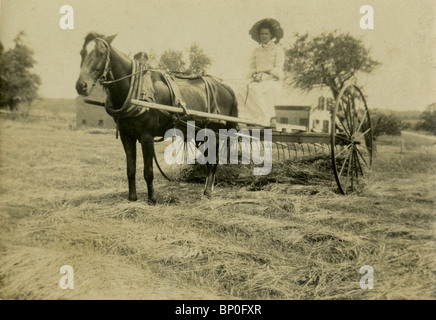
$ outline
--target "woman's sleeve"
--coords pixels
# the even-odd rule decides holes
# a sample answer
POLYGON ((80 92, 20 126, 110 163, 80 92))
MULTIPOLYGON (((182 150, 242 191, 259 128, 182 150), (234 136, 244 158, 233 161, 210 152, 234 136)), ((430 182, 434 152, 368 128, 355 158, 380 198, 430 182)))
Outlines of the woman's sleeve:
POLYGON ((273 70, 272 68, 271 73, 279 79, 282 79, 284 76, 283 70, 285 59, 285 54, 283 49, 281 46, 277 46, 277 48, 275 52, 275 57, 273 70))
POLYGON ((256 50, 253 50, 250 60, 249 69, 248 78, 251 78, 252 76, 256 71, 256 50))

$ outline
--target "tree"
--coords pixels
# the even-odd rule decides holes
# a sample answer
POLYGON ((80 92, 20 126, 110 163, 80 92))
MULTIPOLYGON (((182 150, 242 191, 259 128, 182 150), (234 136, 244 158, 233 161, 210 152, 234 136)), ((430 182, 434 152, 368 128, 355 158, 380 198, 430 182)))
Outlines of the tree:
POLYGON ((187 54, 185 55, 183 50, 174 50, 170 49, 163 52, 160 57, 158 67, 164 69, 175 72, 184 72, 194 74, 200 74, 205 73, 207 69, 211 64, 211 58, 205 54, 202 48, 198 44, 194 43, 185 51, 187 54), (185 68, 188 64, 185 59, 185 56, 189 56, 189 67, 185 68))
POLYGON ((426 108, 426 110, 421 113, 420 117, 420 121, 417 123, 416 128, 417 130, 421 130, 430 132, 435 135, 436 135, 436 103, 433 103, 426 108))
POLYGON ((29 106, 38 97, 38 93, 37 93, 41 80, 39 76, 31 72, 36 62, 33 58, 33 50, 26 46, 23 39, 26 34, 22 31, 14 38, 15 47, 4 52, 3 45, 1 45, 0 52, 0 79, 0 107, 5 108, 5 107, 12 111, 17 110, 19 105, 26 102, 29 106))
POLYGON ((171 71, 181 72, 185 71, 185 66, 186 64, 183 58, 183 51, 169 49, 169 50, 164 51, 159 60, 159 67, 171 71))
POLYGON ((388 115, 375 111, 370 112, 371 119, 373 131, 373 137, 375 138, 382 135, 394 135, 398 136, 401 135, 402 125, 402 121, 397 117, 393 113, 388 115))
POLYGON ((189 51, 189 55, 190 65, 187 71, 188 72, 194 74, 201 74, 205 73, 207 69, 211 64, 211 58, 206 55, 203 50, 203 49, 200 48, 198 44, 194 43, 190 47, 189 51))
POLYGON ((335 99, 344 85, 346 81, 353 77, 359 72, 369 73, 380 63, 370 58, 369 53, 369 49, 365 48, 361 40, 354 38, 348 34, 341 34, 337 35, 335 30, 334 32, 324 33, 316 37, 310 38, 308 33, 301 35, 295 35, 298 37, 296 41, 286 52, 286 59, 285 63, 286 79, 287 84, 300 88, 304 91, 309 91, 317 86, 328 86, 331 90, 335 99))

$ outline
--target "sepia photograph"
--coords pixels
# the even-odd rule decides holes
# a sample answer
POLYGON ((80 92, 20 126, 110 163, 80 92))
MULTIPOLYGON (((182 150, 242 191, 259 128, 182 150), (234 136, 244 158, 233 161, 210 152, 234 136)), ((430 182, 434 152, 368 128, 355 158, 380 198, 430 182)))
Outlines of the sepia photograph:
POLYGON ((0 300, 137 300, 172 301, 168 316, 268 316, 267 301, 320 300, 436 300, 436 3, 431 0, 124 0, 1 0, 0 23, 0 300))

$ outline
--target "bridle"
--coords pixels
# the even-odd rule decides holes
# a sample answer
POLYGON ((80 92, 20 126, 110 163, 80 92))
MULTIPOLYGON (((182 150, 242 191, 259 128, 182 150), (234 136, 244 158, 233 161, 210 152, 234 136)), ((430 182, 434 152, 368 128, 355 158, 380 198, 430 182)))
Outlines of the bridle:
MULTIPOLYGON (((121 81, 136 75, 137 74, 145 72, 149 70, 150 69, 143 69, 141 70, 128 75, 117 79, 113 79, 113 75, 111 71, 110 47, 109 43, 105 40, 101 38, 97 38, 92 41, 100 41, 105 46, 106 50, 106 57, 105 66, 102 73, 100 77, 92 83, 92 87, 91 90, 98 84, 102 85, 103 86, 121 81), (113 80, 109 80, 107 79, 108 75, 109 74, 113 80)), ((132 65, 134 62, 132 59, 131 61, 132 65)))
POLYGON ((103 84, 107 79, 107 75, 110 71, 110 48, 108 42, 100 38, 96 38, 94 41, 100 40, 104 45, 106 48, 106 53, 107 51, 106 57, 105 66, 102 74, 96 81, 93 85, 94 85, 98 82, 99 84, 103 84))

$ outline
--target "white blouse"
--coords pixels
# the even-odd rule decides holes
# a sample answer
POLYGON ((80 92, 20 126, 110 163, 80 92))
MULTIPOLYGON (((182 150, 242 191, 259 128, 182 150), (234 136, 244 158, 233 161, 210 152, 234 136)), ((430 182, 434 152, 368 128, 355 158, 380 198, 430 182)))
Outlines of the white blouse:
POLYGON ((270 42, 264 45, 262 43, 259 47, 255 48, 252 54, 249 67, 250 71, 249 76, 251 77, 254 73, 258 72, 269 72, 278 79, 282 79, 284 75, 283 70, 285 55, 284 51, 281 45, 275 43, 271 40, 270 42))

